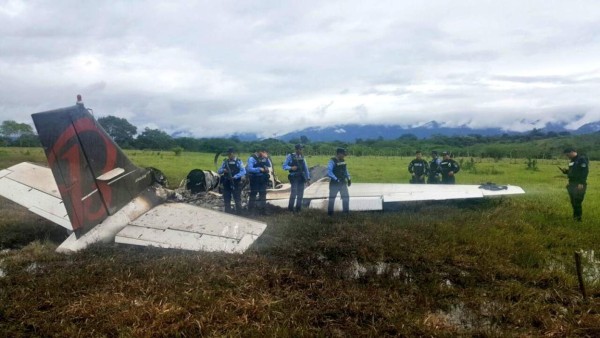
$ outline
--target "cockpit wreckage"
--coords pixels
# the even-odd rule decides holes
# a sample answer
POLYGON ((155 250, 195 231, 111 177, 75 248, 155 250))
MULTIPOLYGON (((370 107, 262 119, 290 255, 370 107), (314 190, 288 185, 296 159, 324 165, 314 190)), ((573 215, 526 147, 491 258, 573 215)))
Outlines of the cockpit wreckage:
MULTIPOLYGON (((216 251, 242 254, 266 229, 267 223, 214 210, 222 204, 219 192, 219 175, 213 171, 196 169, 191 171, 177 190, 166 189, 166 180, 160 171, 153 168, 141 168, 133 164, 98 123, 79 99, 75 106, 34 114, 32 117, 48 161, 48 167, 25 162, 0 170, 0 195, 25 207, 32 212, 72 231, 71 235, 56 249, 60 252, 74 252, 98 242, 114 242, 127 244, 201 251, 216 251)), ((389 205, 412 201, 462 199, 525 193, 519 186, 430 185, 355 183, 349 189, 351 210, 383 210, 389 205)), ((325 167, 315 167, 310 169, 313 182, 305 190, 304 196, 306 207, 326 210, 328 199, 328 180, 325 167)), ((272 171, 266 201, 273 206, 286 207, 288 202, 290 185, 279 182, 272 171)), ((341 201, 336 200, 335 209, 341 209, 341 201)))

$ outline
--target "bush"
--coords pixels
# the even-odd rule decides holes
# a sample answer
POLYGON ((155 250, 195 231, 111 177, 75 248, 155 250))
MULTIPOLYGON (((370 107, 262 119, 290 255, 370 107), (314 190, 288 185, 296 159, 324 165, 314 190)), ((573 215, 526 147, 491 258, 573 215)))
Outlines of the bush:
POLYGON ((183 148, 178 146, 178 147, 173 148, 172 151, 174 152, 175 156, 180 156, 183 150, 184 150, 183 148))

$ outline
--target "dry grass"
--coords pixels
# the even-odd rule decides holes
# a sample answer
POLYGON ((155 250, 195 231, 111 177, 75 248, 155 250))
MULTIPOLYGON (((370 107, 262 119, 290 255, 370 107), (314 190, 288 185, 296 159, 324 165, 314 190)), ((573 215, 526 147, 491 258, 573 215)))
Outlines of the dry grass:
MULTIPOLYGON (((261 219, 268 223, 267 230, 245 255, 197 253, 114 245, 99 245, 73 255, 55 254, 54 249, 64 235, 54 228, 9 202, 0 201, 0 249, 13 248, 0 254, 0 336, 399 336, 600 336, 600 284, 592 281, 588 284, 589 301, 584 302, 578 290, 572 255, 575 250, 600 250, 600 221, 590 217, 580 225, 569 222, 564 191, 555 187, 557 181, 551 177, 524 186, 530 195, 495 200, 408 204, 395 213, 358 213, 330 218, 323 212, 306 210, 299 216, 280 211, 261 219)), ((598 209, 600 201, 591 193, 586 200, 586 210, 598 209)), ((594 262, 586 262, 585 269, 592 270, 594 262)))

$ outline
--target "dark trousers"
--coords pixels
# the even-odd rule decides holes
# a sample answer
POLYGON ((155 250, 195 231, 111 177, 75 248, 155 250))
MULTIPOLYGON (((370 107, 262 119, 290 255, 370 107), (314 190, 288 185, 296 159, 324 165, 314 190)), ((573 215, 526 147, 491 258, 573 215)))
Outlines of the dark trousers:
POLYGON ((578 221, 581 221, 582 217, 582 203, 584 199, 587 188, 587 185, 583 184, 583 189, 578 189, 578 184, 574 183, 569 183, 567 186, 567 190, 569 194, 570 199, 573 210, 573 218, 578 221))
POLYGON ((249 180, 250 182, 250 192, 249 197, 248 210, 254 210, 254 209, 262 211, 266 208, 266 198, 267 180, 265 175, 261 176, 251 175, 249 180))
POLYGON ((440 183, 439 176, 437 175, 430 175, 427 180, 427 184, 438 184, 440 183))
POLYGON ((333 215, 334 205, 337 195, 339 192, 342 200, 343 211, 345 213, 349 213, 349 196, 348 189, 347 185, 345 181, 339 182, 335 182, 331 181, 329 185, 329 194, 328 211, 328 215, 333 215))
POLYGON ((228 178, 223 181, 223 188, 224 210, 226 212, 231 212, 231 201, 232 196, 235 204, 235 210, 238 214, 241 210, 241 198, 240 179, 229 180, 228 178))
POLYGON ((455 176, 452 176, 442 175, 442 184, 455 184, 455 176))
POLYGON ((288 206, 288 210, 293 211, 294 209, 294 203, 295 205, 295 211, 300 211, 302 205, 305 186, 306 181, 302 175, 290 175, 288 176, 291 186, 291 192, 288 206))
POLYGON ((416 176, 412 176, 410 181, 408 181, 412 184, 425 184, 425 179, 424 175, 422 176, 414 175, 416 176))

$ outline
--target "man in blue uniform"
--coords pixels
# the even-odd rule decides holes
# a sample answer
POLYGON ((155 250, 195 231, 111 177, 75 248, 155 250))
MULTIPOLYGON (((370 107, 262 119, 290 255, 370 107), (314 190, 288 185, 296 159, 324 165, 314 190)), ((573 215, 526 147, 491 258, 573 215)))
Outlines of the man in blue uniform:
POLYGON ((574 148, 567 148, 563 152, 570 160, 568 169, 564 168, 559 168, 562 172, 568 176, 568 183, 566 187, 569 195, 573 210, 573 219, 578 222, 582 222, 582 203, 584 199, 587 188, 587 178, 589 171, 589 160, 584 156, 578 154, 574 148))
POLYGON ((439 170, 441 174, 442 178, 442 184, 455 184, 455 175, 460 169, 458 163, 451 158, 449 152, 445 151, 442 152, 443 158, 440 163, 439 170))
POLYGON ((346 151, 342 148, 338 148, 336 151, 336 156, 331 158, 328 164, 327 170, 327 174, 331 180, 330 179, 329 192, 328 215, 333 215, 334 205, 337 194, 340 193, 344 213, 349 213, 349 197, 348 188, 351 184, 351 179, 345 161, 346 151))
POLYGON ((303 155, 303 144, 295 144, 295 153, 288 154, 283 164, 283 169, 289 171, 288 179, 291 185, 291 192, 288 206, 288 210, 297 212, 301 211, 302 204, 305 185, 310 179, 310 175, 306 161, 303 155))
POLYGON ((412 160, 409 164, 408 169, 409 172, 412 176, 410 182, 412 184, 425 184, 425 178, 428 173, 429 169, 428 163, 422 157, 422 152, 417 150, 416 154, 416 158, 412 160))
POLYGON ((240 183, 241 179, 246 173, 243 163, 240 159, 236 157, 236 151, 232 148, 227 149, 227 158, 223 160, 222 166, 218 169, 218 173, 221 174, 221 178, 223 186, 224 211, 231 214, 231 199, 233 195, 235 206, 235 211, 238 215, 241 211, 241 190, 240 183))
POLYGON ((250 183, 250 191, 248 207, 248 211, 257 211, 262 214, 265 214, 266 202, 266 191, 270 174, 269 174, 271 165, 272 166, 265 148, 261 147, 253 154, 248 159, 246 169, 250 183))
POLYGON ((439 165, 441 163, 441 159, 439 159, 437 151, 432 151, 431 156, 432 154, 432 159, 429 163, 429 172, 427 182, 429 184, 436 184, 440 183, 439 174, 440 176, 439 165))

